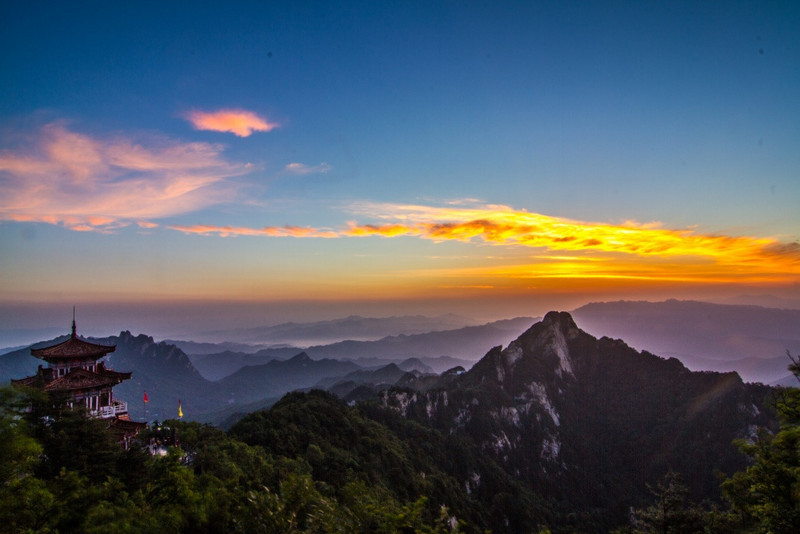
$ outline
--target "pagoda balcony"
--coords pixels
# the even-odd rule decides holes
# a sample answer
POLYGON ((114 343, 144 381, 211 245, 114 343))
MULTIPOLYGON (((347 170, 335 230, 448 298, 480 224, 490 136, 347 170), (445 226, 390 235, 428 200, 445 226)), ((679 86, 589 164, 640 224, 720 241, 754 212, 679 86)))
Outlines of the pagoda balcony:
POLYGON ((128 406, 126 402, 115 400, 108 406, 102 406, 97 410, 89 412, 93 417, 97 417, 102 419, 111 418, 128 413, 128 406))

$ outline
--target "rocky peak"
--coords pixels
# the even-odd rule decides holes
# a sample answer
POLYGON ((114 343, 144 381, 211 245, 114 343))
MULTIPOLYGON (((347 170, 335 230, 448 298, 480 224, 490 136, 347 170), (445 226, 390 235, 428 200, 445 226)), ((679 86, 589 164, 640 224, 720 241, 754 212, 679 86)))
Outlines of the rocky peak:
POLYGON ((540 324, 555 326, 563 330, 579 330, 571 315, 567 312, 550 311, 544 317, 540 324))
POLYGON ((303 351, 286 361, 296 364, 307 364, 311 362, 311 359, 305 351, 303 351))
POLYGON ((129 331, 125 330, 126 331, 121 331, 118 337, 118 342, 122 344, 125 343, 133 343, 138 344, 141 346, 147 346, 155 344, 153 337, 142 334, 135 336, 129 331))
POLYGON ((534 325, 520 337, 509 345, 505 352, 515 354, 524 355, 551 363, 555 374, 560 377, 574 375, 574 364, 570 349, 570 343, 583 333, 577 326, 569 313, 550 311, 541 322, 534 325))
POLYGON ((551 311, 539 322, 535 324, 505 348, 495 347, 489 351, 483 359, 476 364, 470 372, 471 379, 480 382, 490 381, 507 385, 533 382, 550 381, 555 377, 562 379, 573 377, 576 364, 569 345, 582 336, 594 340, 578 328, 569 313, 551 311))

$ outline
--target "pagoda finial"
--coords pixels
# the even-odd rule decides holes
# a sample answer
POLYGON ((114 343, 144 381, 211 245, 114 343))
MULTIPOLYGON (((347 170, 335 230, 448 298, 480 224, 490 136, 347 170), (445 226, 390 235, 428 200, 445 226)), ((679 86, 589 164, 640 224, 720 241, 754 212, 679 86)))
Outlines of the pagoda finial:
POLYGON ((72 328, 72 332, 71 336, 72 338, 76 338, 77 337, 76 332, 75 310, 75 306, 73 306, 73 315, 72 328))

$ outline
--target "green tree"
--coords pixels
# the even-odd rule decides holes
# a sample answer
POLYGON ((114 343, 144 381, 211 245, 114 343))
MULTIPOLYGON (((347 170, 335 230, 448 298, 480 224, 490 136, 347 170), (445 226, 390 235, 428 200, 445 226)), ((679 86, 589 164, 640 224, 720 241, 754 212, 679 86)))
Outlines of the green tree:
MULTIPOLYGON (((741 528, 749 531, 779 533, 794 533, 800 531, 800 388, 781 388, 777 394, 775 404, 780 420, 780 429, 775 435, 762 428, 753 442, 739 441, 738 445, 741 451, 752 459, 752 464, 743 472, 739 472, 722 483, 722 490, 732 506, 731 512, 741 528)), ((789 368, 800 382, 800 361, 787 353, 791 361, 789 368)))
POLYGON ((22 416, 25 404, 23 396, 19 391, 3 387, 0 391, 0 487, 5 487, 30 475, 38 463, 42 447, 29 433, 29 429, 22 416))
POLYGON ((39 463, 42 447, 31 435, 26 420, 22 417, 28 402, 25 395, 18 390, 10 388, 1 388, 0 393, 0 523, 2 530, 10 532, 24 532, 41 530, 46 523, 48 514, 54 503, 54 497, 44 482, 35 477, 35 471, 39 463))
POLYGON ((688 501, 688 489, 683 482, 682 475, 671 471, 665 475, 663 482, 658 483, 656 487, 650 489, 656 498, 656 502, 647 508, 634 512, 634 532, 640 532, 670 534, 686 534, 704 531, 704 513, 700 507, 688 501))

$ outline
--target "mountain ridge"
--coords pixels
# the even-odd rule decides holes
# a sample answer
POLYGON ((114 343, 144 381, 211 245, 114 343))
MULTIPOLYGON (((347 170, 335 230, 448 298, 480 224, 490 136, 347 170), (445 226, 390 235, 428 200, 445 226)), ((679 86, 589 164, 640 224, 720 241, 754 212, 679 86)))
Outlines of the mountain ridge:
POLYGON ((533 322, 535 318, 519 317, 451 330, 438 331, 421 334, 403 334, 388 336, 376 341, 361 341, 347 340, 327 345, 311 346, 304 349, 293 347, 263 349, 252 355, 244 353, 233 353, 221 359, 220 354, 189 355, 193 362, 203 375, 210 379, 222 379, 251 362, 261 364, 274 359, 283 359, 302 351, 317 359, 331 359, 348 360, 366 365, 380 365, 392 360, 399 361, 417 357, 436 371, 441 372, 453 366, 471 364, 479 358, 474 348, 499 343, 507 343, 533 322))
MULTIPOLYGON (((621 340, 607 337, 597 338, 578 328, 570 313, 552 311, 504 348, 494 347, 468 371, 426 392, 396 389, 384 392, 380 401, 409 419, 428 425, 444 433, 464 433, 505 470, 531 487, 541 488, 557 502, 569 499, 585 509, 588 518, 595 509, 625 511, 647 493, 647 483, 653 484, 671 469, 684 474, 693 497, 719 497, 716 470, 729 473, 743 467, 744 460, 732 444, 734 439, 748 437, 754 427, 774 425, 774 418, 768 415, 763 401, 771 388, 756 384, 745 384, 736 373, 692 372, 675 358, 666 359, 634 349, 621 340), (605 498, 613 486, 614 498, 605 498)), ((465 480, 480 480, 482 473, 461 473, 465 480)))

